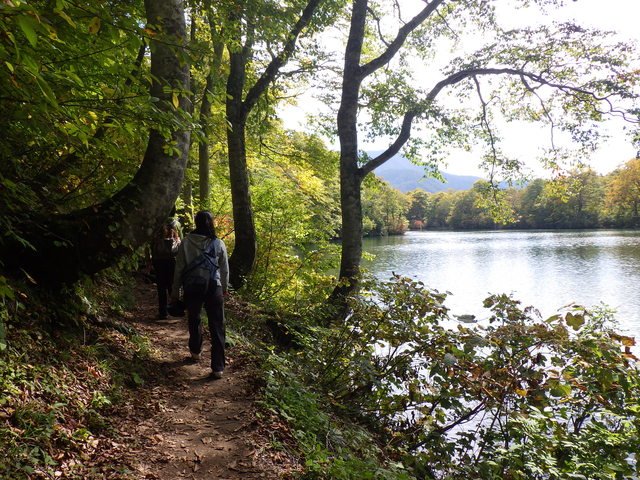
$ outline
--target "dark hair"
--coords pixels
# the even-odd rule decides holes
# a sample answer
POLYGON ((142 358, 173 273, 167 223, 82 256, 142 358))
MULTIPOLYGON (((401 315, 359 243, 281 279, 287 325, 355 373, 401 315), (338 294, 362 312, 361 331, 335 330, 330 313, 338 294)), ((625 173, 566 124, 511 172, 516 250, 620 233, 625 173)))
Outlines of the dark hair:
POLYGON ((208 211, 199 211, 195 217, 195 221, 196 229, 191 233, 194 233, 212 238, 216 238, 213 215, 208 211))

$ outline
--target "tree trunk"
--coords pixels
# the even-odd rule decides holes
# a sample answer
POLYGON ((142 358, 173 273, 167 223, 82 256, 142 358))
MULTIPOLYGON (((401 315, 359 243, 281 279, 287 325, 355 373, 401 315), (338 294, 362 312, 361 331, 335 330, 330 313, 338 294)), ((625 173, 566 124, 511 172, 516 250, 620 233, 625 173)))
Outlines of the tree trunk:
MULTIPOLYGON (((247 277, 253 269, 257 255, 257 239, 251 199, 250 186, 246 157, 246 123, 251 107, 246 105, 243 99, 246 80, 246 65, 252 51, 254 35, 253 28, 253 22, 249 22, 249 26, 242 47, 230 47, 229 73, 226 88, 227 97, 226 104, 226 113, 228 124, 227 135, 228 158, 235 239, 234 249, 229 259, 229 281, 234 288, 239 289, 244 285, 247 277)), ((235 21, 239 20, 244 13, 239 11, 231 15, 235 21)), ((241 41, 242 34, 238 29, 237 34, 237 40, 241 41)))
POLYGON ((362 80, 360 63, 366 16, 367 0, 359 0, 354 3, 352 12, 351 27, 345 54, 341 103, 337 117, 337 123, 340 146, 340 163, 341 225, 342 239, 341 262, 339 275, 340 281, 333 293, 334 299, 349 293, 356 288, 357 277, 360 271, 362 248, 362 217, 361 184, 363 176, 358 166, 358 147, 357 114, 359 92, 362 80))
POLYGON ((251 198, 249 177, 246 158, 246 122, 250 109, 243 101, 243 96, 246 79, 246 66, 252 47, 253 33, 250 29, 244 45, 240 48, 230 48, 230 57, 229 72, 226 89, 227 96, 226 105, 226 114, 229 125, 227 129, 228 160, 229 166, 231 195, 233 208, 235 243, 229 262, 230 283, 234 288, 239 289, 244 285, 246 278, 253 269, 257 254, 257 240, 251 198))
POLYGON ((334 296, 347 294, 357 288, 357 278, 360 272, 360 265, 362 253, 362 210, 361 189, 362 177, 357 173, 352 173, 354 162, 346 158, 344 165, 341 160, 341 183, 340 190, 341 198, 342 242, 340 272, 340 281, 334 292, 334 296))
MULTIPOLYGON (((214 93, 214 87, 216 84, 216 77, 221 63, 224 46, 222 42, 216 41, 213 47, 213 55, 209 72, 208 74, 201 104, 199 121, 202 129, 204 138, 200 141, 198 150, 199 166, 199 187, 200 207, 203 209, 209 209, 211 204, 210 197, 211 193, 210 189, 209 172, 210 168, 209 149, 209 138, 211 134, 211 112, 212 104, 211 97, 214 93)), ((215 29, 212 20, 210 18, 210 30, 213 39, 215 29)))
POLYGON ((247 63, 251 60, 254 38, 255 20, 244 17, 255 13, 242 11, 246 5, 242 2, 238 2, 238 6, 231 15, 231 24, 242 24, 244 20, 248 31, 243 33, 237 28, 235 41, 242 46, 234 45, 230 46, 230 70, 227 83, 227 97, 226 110, 229 127, 227 133, 231 188, 236 243, 229 261, 230 267, 230 282, 236 288, 240 288, 244 283, 247 276, 252 272, 257 254, 257 243, 253 213, 249 188, 249 176, 247 171, 245 133, 247 119, 252 109, 293 53, 299 35, 309 24, 321 0, 309 0, 300 16, 286 36, 286 41, 278 54, 274 56, 260 77, 248 91, 243 101, 243 96, 246 80, 247 63))
MULTIPOLYGON (((7 261, 4 266, 24 269, 42 283, 57 284, 74 282, 83 274, 92 274, 117 263, 120 258, 132 252, 151 238, 152 233, 168 214, 179 194, 187 159, 189 146, 189 132, 185 127, 172 130, 169 138, 165 138, 159 131, 151 130, 146 151, 140 167, 132 180, 120 191, 103 203, 67 215, 51 216, 35 214, 26 219, 20 234, 34 246, 35 250, 16 244, 1 254, 7 261)), ((174 112, 174 92, 179 96, 179 108, 185 110, 189 107, 185 91, 189 89, 189 65, 183 61, 186 32, 183 3, 179 0, 145 0, 147 22, 156 32, 151 41, 151 76, 154 80, 150 96, 159 98, 158 107, 168 112, 174 112), (168 91, 163 87, 171 87, 174 91, 168 91)))
MULTIPOLYGON (((357 276, 359 275, 362 249, 362 222, 361 185, 365 176, 388 160, 399 151, 409 138, 412 121, 418 112, 410 110, 405 112, 400 131, 395 141, 382 153, 362 166, 358 166, 358 144, 357 117, 360 92, 362 80, 384 66, 394 57, 404 43, 408 35, 420 25, 445 0, 433 0, 425 5, 423 10, 400 28, 395 38, 379 56, 362 65, 360 63, 362 54, 368 8, 368 0, 353 0, 349 34, 345 51, 341 102, 337 117, 337 125, 340 144, 340 164, 342 227, 342 249, 340 273, 340 281, 334 290, 330 300, 344 307, 344 296, 357 289, 357 276)), ((442 82, 432 92, 434 96, 448 82, 442 82)))

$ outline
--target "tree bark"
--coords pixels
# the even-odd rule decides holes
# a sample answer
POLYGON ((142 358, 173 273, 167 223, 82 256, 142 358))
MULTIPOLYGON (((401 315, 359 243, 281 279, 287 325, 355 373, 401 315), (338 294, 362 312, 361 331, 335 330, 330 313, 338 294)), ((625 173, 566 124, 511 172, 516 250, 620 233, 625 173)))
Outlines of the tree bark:
POLYGON ((368 8, 368 0, 355 0, 353 3, 349 34, 346 47, 341 101, 337 117, 337 123, 340 148, 340 167, 342 223, 342 240, 341 263, 339 275, 340 280, 332 295, 331 302, 340 304, 343 297, 356 289, 362 253, 362 212, 361 185, 365 175, 385 162, 400 150, 409 137, 411 124, 417 112, 409 111, 405 113, 401 131, 395 142, 384 152, 362 167, 358 167, 358 142, 357 119, 360 90, 363 79, 388 63, 403 45, 408 35, 433 13, 444 0, 434 0, 425 6, 423 10, 400 28, 396 37, 382 54, 364 65, 360 65, 368 8))
MULTIPOLYGON (((211 193, 210 189, 209 172, 210 168, 209 149, 209 139, 212 131, 211 124, 211 113, 212 103, 211 98, 214 94, 214 88, 222 59, 224 47, 223 43, 219 41, 215 41, 213 48, 213 56, 211 60, 211 65, 207 76, 205 88, 201 104, 199 120, 203 133, 204 137, 199 144, 198 155, 199 163, 198 161, 200 207, 204 209, 210 208, 210 197, 211 193)), ((212 39, 215 33, 215 29, 213 23, 210 18, 210 30, 212 39)))
MULTIPOLYGON (((287 40, 279 54, 275 55, 260 77, 243 98, 246 79, 246 71, 247 63, 250 59, 253 46, 253 34, 251 25, 244 36, 246 40, 241 48, 235 46, 230 48, 230 72, 228 77, 226 110, 229 127, 227 131, 228 152, 235 235, 235 246, 229 261, 231 285, 236 289, 243 286, 248 275, 252 272, 257 254, 257 239, 250 192, 250 184, 247 166, 246 147, 246 122, 251 111, 259 99, 273 82, 281 68, 285 65, 293 53, 299 35, 309 23, 321 0, 309 0, 298 20, 286 36, 287 40)), ((245 13, 239 7, 231 16, 231 23, 238 23, 245 13)), ((242 34, 238 31, 235 39, 241 44, 242 34)), ((248 25, 254 24, 249 20, 248 25)))
POLYGON ((361 189, 362 175, 358 167, 358 140, 357 123, 358 99, 362 78, 360 63, 367 9, 367 0, 356 0, 352 9, 351 27, 346 48, 341 101, 337 117, 337 123, 340 148, 340 176, 342 253, 339 277, 341 281, 334 292, 334 296, 340 296, 354 289, 356 280, 359 273, 362 248, 362 210, 361 189))
POLYGON ((245 52, 232 52, 230 60, 230 71, 227 84, 227 96, 226 109, 229 126, 227 130, 228 159, 234 223, 235 239, 235 244, 233 252, 229 260, 230 276, 230 284, 237 289, 243 286, 246 278, 251 272, 255 262, 257 251, 257 239, 250 190, 250 183, 247 165, 245 131, 248 113, 243 107, 242 94, 245 81, 245 52))
MULTIPOLYGON (((181 127, 173 130, 167 139, 158 130, 151 130, 146 151, 139 169, 132 180, 112 197, 100 204, 65 215, 47 216, 40 214, 28 215, 19 234, 30 242, 34 249, 26 248, 21 244, 15 244, 2 253, 2 257, 7 259, 4 266, 24 269, 41 283, 58 284, 75 282, 82 274, 92 274, 117 263, 120 259, 148 241, 159 224, 169 213, 180 191, 189 149, 189 130, 181 127)), ((182 56, 187 38, 182 0, 144 0, 149 29, 154 31, 151 42, 151 75, 154 80, 151 89, 151 96, 159 99, 158 107, 166 112, 179 113, 174 104, 174 95, 179 95, 179 109, 188 110, 188 100, 185 92, 189 87, 189 66, 182 56), (163 87, 170 87, 174 91, 168 91, 163 87)))

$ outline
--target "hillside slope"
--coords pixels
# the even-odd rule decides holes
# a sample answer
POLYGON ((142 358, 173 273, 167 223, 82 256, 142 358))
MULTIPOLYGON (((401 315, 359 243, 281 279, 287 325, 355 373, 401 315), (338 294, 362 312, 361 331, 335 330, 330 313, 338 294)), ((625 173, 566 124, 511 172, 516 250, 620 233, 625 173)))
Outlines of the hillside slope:
MULTIPOLYGON (((397 154, 384 164, 375 170, 375 175, 382 178, 395 188, 405 193, 412 190, 419 188, 428 192, 434 193, 451 189, 458 190, 469 190, 475 182, 482 179, 481 177, 471 176, 457 175, 445 172, 441 172, 447 183, 444 183, 439 180, 432 178, 424 178, 425 172, 424 167, 415 165, 401 155, 397 154)), ((373 156, 380 152, 368 152, 373 156)))

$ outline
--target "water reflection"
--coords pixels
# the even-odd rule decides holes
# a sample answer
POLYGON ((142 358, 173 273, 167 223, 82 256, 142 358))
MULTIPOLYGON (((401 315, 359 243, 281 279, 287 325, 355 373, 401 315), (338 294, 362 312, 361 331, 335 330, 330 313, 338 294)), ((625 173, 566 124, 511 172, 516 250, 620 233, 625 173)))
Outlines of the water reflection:
POLYGON ((453 293, 446 302, 454 314, 474 313, 481 318, 489 315, 481 308, 482 300, 492 293, 512 293, 526 305, 534 305, 545 316, 552 315, 559 308, 573 302, 588 306, 604 303, 618 311, 617 317, 622 327, 630 333, 640 338, 640 231, 609 231, 443 232, 409 232, 404 236, 373 239, 365 239, 364 250, 376 256, 374 261, 364 263, 378 278, 387 279, 395 272, 420 280, 432 288, 453 293))

